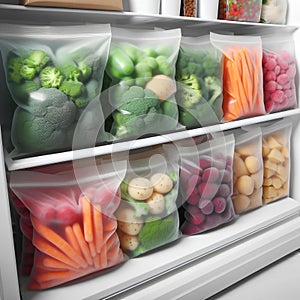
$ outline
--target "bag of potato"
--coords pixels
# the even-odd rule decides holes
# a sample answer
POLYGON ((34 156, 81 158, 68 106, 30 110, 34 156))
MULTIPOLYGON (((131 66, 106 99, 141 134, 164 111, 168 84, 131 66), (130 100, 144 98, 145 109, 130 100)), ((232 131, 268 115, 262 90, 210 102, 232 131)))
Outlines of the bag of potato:
POLYGON ((143 151, 142 153, 137 151, 128 157, 128 168, 125 178, 121 184, 121 203, 116 213, 116 217, 118 221, 118 233, 122 250, 130 257, 135 257, 141 254, 169 243, 180 237, 179 226, 179 218, 176 204, 178 192, 178 178, 179 166, 177 156, 171 147, 165 145, 160 148, 164 151, 159 153, 154 148, 155 152, 143 151))
POLYGON ((185 198, 181 209, 182 217, 182 223, 180 228, 183 234, 192 235, 216 228, 234 219, 235 214, 232 202, 232 165, 235 139, 233 135, 223 136, 216 135, 213 139, 198 145, 189 147, 183 147, 180 149, 181 159, 180 181, 181 191, 181 196, 185 198))
POLYGON ((292 124, 283 121, 279 121, 272 124, 272 125, 262 128, 262 133, 263 137, 262 142, 262 152, 264 167, 263 192, 263 202, 268 203, 289 196, 290 163, 290 140, 292 128, 292 124))
POLYGON ((241 214, 256 208, 262 206, 262 195, 263 173, 263 163, 261 150, 262 148, 262 132, 260 128, 255 128, 247 132, 240 130, 234 130, 235 138, 235 146, 233 164, 233 194, 232 198, 234 207, 236 214, 241 214))

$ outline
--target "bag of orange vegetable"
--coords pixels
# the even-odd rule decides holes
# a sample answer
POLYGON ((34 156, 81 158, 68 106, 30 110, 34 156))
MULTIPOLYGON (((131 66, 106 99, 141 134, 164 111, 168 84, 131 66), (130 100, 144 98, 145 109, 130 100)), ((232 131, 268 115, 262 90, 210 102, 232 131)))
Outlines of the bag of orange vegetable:
POLYGON ((230 121, 265 114, 263 94, 262 52, 262 42, 260 36, 223 35, 221 34, 211 33, 211 43, 223 53, 223 105, 224 121, 230 121))
MULTIPOLYGON (((119 186, 125 175, 126 169, 126 163, 122 161, 97 165, 93 160, 87 161, 82 165, 81 161, 70 163, 67 167, 64 163, 58 172, 54 172, 53 167, 38 168, 29 170, 12 172, 10 178, 10 188, 18 200, 28 211, 27 226, 21 223, 21 229, 27 242, 32 244, 32 258, 31 265, 24 261, 29 279, 27 289, 32 290, 39 290, 51 288, 85 276, 111 267, 121 263, 127 258, 121 250, 119 238, 116 232, 117 228, 117 221, 114 214, 120 203, 120 197, 119 186)), ((12 202, 17 205, 16 198, 12 202)), ((30 258, 23 254, 23 258, 30 258)))

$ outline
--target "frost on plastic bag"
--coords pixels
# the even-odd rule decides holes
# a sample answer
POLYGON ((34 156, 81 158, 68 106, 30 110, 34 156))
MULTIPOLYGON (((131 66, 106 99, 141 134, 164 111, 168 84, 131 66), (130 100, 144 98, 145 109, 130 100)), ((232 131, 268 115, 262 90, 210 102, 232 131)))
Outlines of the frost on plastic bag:
POLYGON ((225 137, 219 137, 201 144, 197 145, 197 153, 193 152, 194 148, 184 147, 180 150, 182 160, 181 164, 180 177, 181 195, 186 199, 182 205, 183 211, 183 218, 180 228, 183 234, 192 235, 206 231, 217 227, 234 219, 235 215, 234 208, 232 202, 232 185, 233 171, 232 166, 234 147, 234 138, 232 134, 225 137))
POLYGON ((172 242, 180 237, 179 226, 179 218, 176 205, 179 184, 178 179, 179 164, 173 151, 168 147, 163 146, 163 152, 155 154, 144 153, 143 158, 139 158, 134 154, 129 157, 129 166, 125 177, 121 185, 121 203, 116 213, 118 221, 118 233, 123 251, 130 257, 134 257, 172 242))
POLYGON ((294 44, 292 33, 287 33, 279 35, 274 34, 262 37, 263 47, 263 57, 262 62, 263 70, 264 92, 264 100, 266 112, 269 113, 295 108, 297 107, 297 100, 295 83, 296 73, 296 64, 294 44))
POLYGON ((222 103, 222 66, 221 61, 222 53, 211 44, 209 34, 197 37, 182 37, 180 49, 176 67, 176 79, 178 86, 178 91, 176 95, 177 103, 179 107, 179 120, 182 125, 189 127, 193 127, 206 126, 218 123, 223 118, 222 103))
POLYGON ((256 208, 262 206, 262 199, 263 171, 264 173, 263 162, 261 151, 262 143, 262 133, 259 127, 248 132, 240 131, 234 132, 235 138, 235 148, 233 162, 233 193, 232 200, 236 214, 244 213, 256 208))
POLYGON ((223 105, 224 121, 230 121, 243 118, 265 114, 263 95, 262 51, 262 42, 260 37, 256 36, 230 36, 211 33, 211 40, 214 46, 222 51, 223 55, 223 105))
POLYGON ((288 0, 263 0, 262 4, 261 19, 260 21, 264 23, 281 24, 286 24, 286 20, 288 5, 288 0))
POLYGON ((26 210, 26 228, 21 220, 21 229, 24 235, 23 274, 29 275, 28 289, 40 290, 50 288, 114 266, 123 262, 126 258, 121 250, 118 236, 116 232, 117 226, 117 221, 114 214, 120 203, 120 195, 119 186, 126 172, 126 166, 125 162, 118 162, 118 171, 112 171, 112 164, 100 165, 99 168, 87 167, 53 173, 32 170, 12 172, 10 179, 10 187, 15 196, 13 202, 18 209, 26 210), (26 246, 29 247, 29 254, 25 255, 27 250, 26 246))
POLYGON ((176 93, 175 72, 175 67, 180 44, 181 33, 180 29, 168 30, 136 30, 120 28, 112 28, 112 42, 107 65, 105 70, 105 74, 103 87, 105 95, 100 96, 106 118, 106 129, 117 139, 137 137, 146 134, 156 133, 175 129, 178 123, 178 111, 174 94, 176 93))
MULTIPOLYGON (((74 130, 78 123, 88 131, 98 127, 99 135, 98 140, 103 139, 103 126, 104 122, 99 98, 105 66, 107 60, 111 36, 110 25, 47 26, 31 26, 6 24, 1 26, 0 35, 1 41, 0 45, 2 54, 7 86, 16 105, 12 122, 11 139, 15 149, 11 155, 17 156, 71 148, 74 130), (97 110, 93 111, 88 106, 94 102, 100 103, 97 110), (94 120, 94 124, 89 123, 90 117, 94 120)), ((82 147, 86 146, 85 136, 82 136, 82 147)))
POLYGON ((290 169, 290 141, 292 126, 292 124, 281 121, 279 121, 267 127, 262 128, 263 137, 262 146, 262 151, 264 166, 263 193, 263 201, 265 204, 289 196, 290 169))

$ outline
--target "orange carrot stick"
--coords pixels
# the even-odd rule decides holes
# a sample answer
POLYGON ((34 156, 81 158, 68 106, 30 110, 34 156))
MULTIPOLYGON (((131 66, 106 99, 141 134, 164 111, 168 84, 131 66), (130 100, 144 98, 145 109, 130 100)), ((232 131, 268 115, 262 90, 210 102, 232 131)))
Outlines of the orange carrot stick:
POLYGON ((106 268, 107 266, 107 251, 106 244, 103 244, 102 249, 101 247, 100 258, 100 262, 101 268, 106 268))
POLYGON ((78 255, 76 251, 69 245, 65 239, 64 239, 50 228, 44 225, 36 218, 32 215, 31 217, 32 223, 36 231, 43 237, 49 241, 64 253, 70 258, 80 265, 84 264, 84 261, 82 257, 78 255))
POLYGON ((74 234, 72 227, 70 225, 65 228, 65 236, 67 241, 78 254, 81 255, 81 252, 80 247, 74 234))
POLYGON ((95 257, 93 257, 94 266, 96 270, 99 270, 101 268, 100 255, 98 252, 95 257))
POLYGON ((44 267, 52 269, 56 269, 69 270, 76 271, 76 269, 63 262, 59 261, 58 260, 51 257, 44 257, 42 261, 44 267))
POLYGON ((93 222, 94 226, 95 242, 96 252, 99 253, 100 253, 102 245, 103 245, 103 224, 101 207, 99 204, 95 204, 93 207, 93 222))
POLYGON ((87 242, 92 242, 93 240, 93 231, 92 212, 92 207, 90 201, 87 196, 83 196, 82 198, 81 196, 82 211, 83 219, 83 223, 84 237, 87 242))
POLYGON ((94 242, 90 242, 89 244, 88 242, 89 250, 90 252, 92 257, 95 257, 97 253, 96 248, 94 242))
POLYGON ((37 249, 51 257, 68 265, 74 268, 78 268, 81 266, 75 262, 59 250, 50 244, 47 240, 36 234, 34 234, 33 239, 33 243, 37 249))
POLYGON ((79 223, 75 223, 72 227, 73 227, 73 231, 79 245, 83 255, 84 256, 86 261, 89 264, 87 265, 92 265, 93 263, 92 259, 87 242, 85 240, 80 226, 79 223))

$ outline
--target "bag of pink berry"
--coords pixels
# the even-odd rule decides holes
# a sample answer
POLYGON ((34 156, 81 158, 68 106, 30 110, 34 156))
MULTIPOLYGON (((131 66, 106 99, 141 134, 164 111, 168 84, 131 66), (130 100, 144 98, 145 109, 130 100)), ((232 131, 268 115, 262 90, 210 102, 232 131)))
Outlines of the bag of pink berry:
POLYGON ((181 196, 185 198, 181 210, 182 220, 180 228, 183 234, 190 235, 197 234, 212 229, 229 222, 235 218, 235 213, 232 201, 233 181, 233 159, 235 140, 233 134, 226 136, 222 134, 215 134, 212 139, 198 145, 180 148, 181 158, 181 170, 180 174, 181 196))
POLYGON ((295 52, 293 36, 293 32, 288 32, 283 35, 279 35, 273 34, 262 36, 263 54, 262 64, 263 68, 264 96, 264 101, 266 112, 269 113, 281 111, 294 108, 297 106, 297 100, 295 84, 296 68, 295 52))

